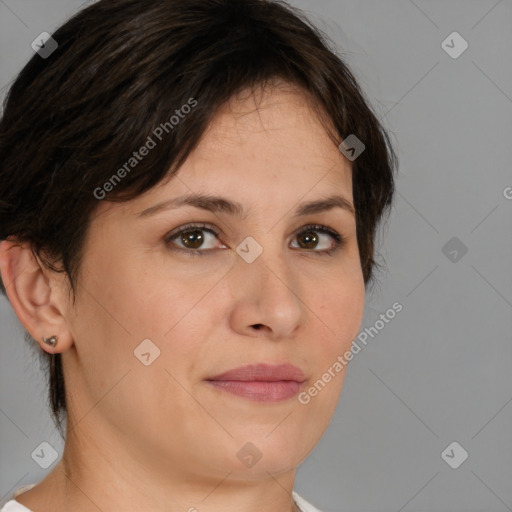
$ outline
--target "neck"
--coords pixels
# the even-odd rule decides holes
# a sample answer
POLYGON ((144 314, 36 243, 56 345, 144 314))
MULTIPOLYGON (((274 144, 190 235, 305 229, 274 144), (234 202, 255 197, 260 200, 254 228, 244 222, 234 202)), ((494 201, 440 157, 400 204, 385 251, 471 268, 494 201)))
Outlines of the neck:
POLYGON ((186 464, 173 467, 167 463, 164 468, 161 461, 157 464, 151 465, 133 450, 119 449, 104 440, 99 444, 81 434, 78 438, 72 431, 67 438, 63 457, 56 467, 42 482, 16 499, 23 505, 39 512, 62 512, 72 509, 82 512, 96 512, 100 510, 109 510, 167 512, 171 510, 194 512, 280 512, 300 512, 291 495, 296 469, 272 475, 267 470, 257 478, 253 475, 249 478, 234 477, 232 472, 220 470, 216 473, 206 471, 190 471, 186 464))

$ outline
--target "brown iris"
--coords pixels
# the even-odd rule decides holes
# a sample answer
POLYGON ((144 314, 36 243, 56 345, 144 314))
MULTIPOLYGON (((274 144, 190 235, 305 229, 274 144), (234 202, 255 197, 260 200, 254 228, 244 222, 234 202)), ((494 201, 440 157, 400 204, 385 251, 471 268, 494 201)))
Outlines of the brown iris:
POLYGON ((305 247, 303 248, 314 248, 318 242, 318 237, 314 230, 309 230, 303 232, 298 235, 298 240, 300 241, 301 239, 305 241, 305 247))
POLYGON ((190 230, 186 231, 181 234, 181 239, 184 245, 188 248, 192 249, 196 249, 200 247, 204 240, 203 234, 202 230, 196 229, 194 230, 190 230))

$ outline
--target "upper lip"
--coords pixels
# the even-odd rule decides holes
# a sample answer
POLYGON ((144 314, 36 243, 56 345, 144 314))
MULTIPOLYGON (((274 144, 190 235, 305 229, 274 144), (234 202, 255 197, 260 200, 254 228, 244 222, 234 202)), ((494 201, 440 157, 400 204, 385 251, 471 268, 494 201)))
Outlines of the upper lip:
POLYGON ((236 368, 210 378, 206 380, 225 381, 264 381, 268 382, 273 381, 296 381, 301 383, 306 380, 304 373, 297 367, 290 364, 252 364, 236 368))

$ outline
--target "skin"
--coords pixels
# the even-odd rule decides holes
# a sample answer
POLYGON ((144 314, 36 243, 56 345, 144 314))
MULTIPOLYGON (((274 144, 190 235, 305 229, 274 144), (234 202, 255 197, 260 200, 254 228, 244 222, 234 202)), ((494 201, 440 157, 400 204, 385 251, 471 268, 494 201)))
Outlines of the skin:
POLYGON ((351 165, 330 138, 300 90, 275 86, 258 95, 239 95, 221 109, 198 146, 174 177, 126 204, 100 201, 88 231, 75 308, 69 300, 67 276, 49 271, 34 258, 26 246, 4 241, 0 246, 0 266, 10 302, 23 325, 37 341, 54 334, 60 338, 54 349, 40 342, 42 351, 62 353, 68 400, 68 432, 63 457, 42 482, 16 499, 36 512, 118 510, 129 511, 282 512, 294 510, 291 495, 297 468, 324 434, 336 406, 345 379, 345 369, 305 406, 296 397, 278 402, 256 402, 212 388, 204 379, 233 368, 255 362, 296 364, 306 375, 305 390, 318 380, 351 345, 362 323, 365 290, 357 243, 355 216, 339 207, 293 219, 292 213, 300 203, 342 194, 353 206, 351 165), (192 192, 215 194, 242 203, 247 214, 241 219, 224 212, 210 212, 187 205, 139 219, 136 214, 158 202, 192 192), (187 250, 179 238, 166 244, 166 234, 190 222, 206 222, 221 231, 219 238, 205 230, 202 258, 170 250, 170 246, 187 250), (319 242, 311 245, 296 233, 307 224, 322 224, 345 236, 345 245, 331 255, 320 254, 335 243, 331 236, 315 230, 319 242), (264 249, 260 256, 249 265, 234 250, 249 235, 264 249), (147 367, 132 352, 146 338, 160 348, 160 356, 147 367), (263 455, 250 469, 237 458, 238 451, 250 441, 263 455))

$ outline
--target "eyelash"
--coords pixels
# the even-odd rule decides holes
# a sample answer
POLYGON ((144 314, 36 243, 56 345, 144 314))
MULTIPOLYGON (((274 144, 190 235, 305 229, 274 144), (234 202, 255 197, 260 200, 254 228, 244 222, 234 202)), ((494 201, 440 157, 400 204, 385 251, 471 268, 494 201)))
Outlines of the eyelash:
MULTIPOLYGON (((217 237, 221 234, 210 225, 202 223, 191 223, 181 227, 178 231, 172 231, 165 236, 165 241, 168 246, 169 250, 185 253, 190 256, 203 256, 213 249, 200 250, 198 249, 187 249, 172 247, 169 244, 176 238, 183 233, 195 229, 208 231, 217 237)), ((331 229, 326 226, 317 224, 311 224, 305 226, 294 235, 297 237, 308 231, 318 231, 331 236, 335 242, 334 247, 327 250, 317 251, 304 249, 305 251, 317 253, 322 256, 331 255, 345 246, 346 240, 344 236, 331 229)))

